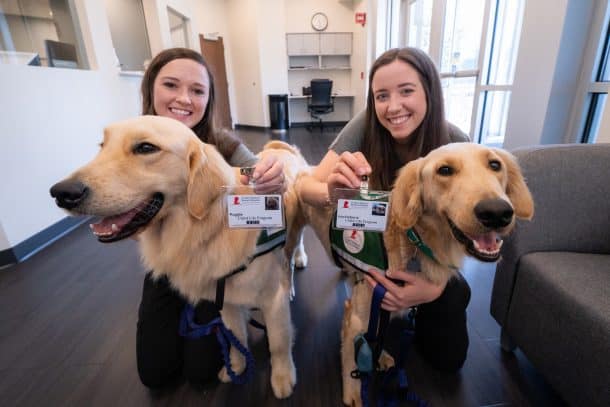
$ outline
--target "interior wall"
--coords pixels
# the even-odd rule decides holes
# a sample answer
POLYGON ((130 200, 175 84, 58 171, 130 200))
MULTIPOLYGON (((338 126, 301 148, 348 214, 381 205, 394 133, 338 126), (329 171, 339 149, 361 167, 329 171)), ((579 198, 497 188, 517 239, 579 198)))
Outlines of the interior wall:
MULTIPOLYGON (((236 109, 233 121, 237 124, 257 126, 265 126, 263 103, 263 94, 261 72, 261 63, 259 51, 257 20, 252 17, 257 15, 257 0, 227 0, 227 11, 229 18, 229 28, 232 40, 231 48, 229 50, 233 64, 233 70, 232 74, 236 95, 234 99, 236 109)), ((274 15, 268 17, 273 21, 274 15)))
MULTIPOLYGON (((225 59, 227 75, 229 98, 231 114, 234 124, 237 116, 235 83, 233 79, 234 66, 230 51, 233 43, 229 27, 228 8, 226 0, 203 0, 194 2, 193 8, 194 12, 193 19, 193 26, 196 27, 196 35, 202 34, 207 38, 213 38, 222 37, 224 46, 225 59)), ((198 38, 196 44, 197 50, 201 51, 198 38)))
POLYGON ((276 16, 280 18, 285 15, 284 5, 285 1, 269 0, 258 0, 256 9, 257 13, 256 18, 260 23, 257 25, 258 31, 258 48, 260 55, 260 60, 264 65, 261 69, 262 114, 263 122, 265 127, 270 127, 269 102, 269 94, 288 94, 287 56, 285 36, 285 31, 281 24, 268 24, 269 16, 276 16))
POLYGON ((508 113, 506 131, 503 147, 509 149, 541 143, 546 116, 549 105, 554 76, 556 72, 560 47, 568 6, 568 0, 539 0, 525 2, 521 39, 518 53, 510 107, 508 113))
POLYGON ((0 161, 5 175, 0 186, 0 230, 0 250, 9 249, 64 218, 66 214, 55 206, 48 192, 50 186, 92 158, 97 151, 104 126, 110 122, 139 114, 140 103, 138 91, 141 77, 125 77, 118 74, 113 64, 112 44, 102 1, 94 0, 84 0, 78 3, 77 11, 86 32, 85 40, 87 51, 91 50, 97 70, 78 70, 55 68, 21 66, 0 64, 0 104, 3 118, 0 122, 0 161))

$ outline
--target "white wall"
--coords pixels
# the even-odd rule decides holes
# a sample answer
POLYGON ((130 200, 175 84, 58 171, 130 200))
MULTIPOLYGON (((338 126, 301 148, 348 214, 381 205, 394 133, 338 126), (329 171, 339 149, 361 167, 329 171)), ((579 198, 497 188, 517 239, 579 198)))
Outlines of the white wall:
POLYGON ((285 32, 315 32, 311 26, 311 17, 315 12, 324 12, 328 18, 328 26, 325 32, 353 32, 353 38, 351 64, 352 68, 351 75, 350 91, 355 95, 354 106, 354 113, 364 108, 367 76, 367 62, 372 59, 367 42, 367 35, 371 24, 370 1, 364 0, 345 1, 313 0, 306 1, 300 0, 285 0, 285 32), (367 22, 365 27, 355 23, 355 12, 367 12, 367 22))
POLYGON ((571 113, 578 89, 581 72, 587 64, 583 64, 589 25, 593 18, 594 2, 577 0, 537 0, 526 1, 510 108, 508 113, 506 133, 503 147, 509 149, 530 145, 568 142, 571 113))
POLYGON ((258 0, 256 10, 256 20, 260 22, 257 26, 258 30, 258 47, 260 55, 260 60, 263 65, 261 68, 261 83, 263 115, 263 122, 266 127, 270 127, 269 102, 268 94, 284 94, 288 93, 288 80, 287 69, 288 65, 285 36, 285 31, 281 24, 271 24, 270 16, 276 16, 281 17, 285 15, 284 5, 285 1, 269 0, 258 0))
MULTIPOLYGON (((257 12, 257 0, 227 0, 227 13, 229 17, 229 29, 231 34, 232 44, 230 51, 233 67, 233 82, 237 94, 234 100, 236 108, 234 123, 239 124, 257 126, 265 126, 263 103, 263 96, 260 54, 258 48, 258 30, 256 18, 257 12)), ((278 21, 277 16, 272 14, 268 19, 278 21)), ((266 19, 264 24, 269 24, 266 19)))
POLYGON ((0 232, 0 250, 11 248, 67 216, 55 206, 48 193, 50 186, 90 159, 97 151, 103 128, 109 122, 139 114, 140 104, 138 89, 141 78, 119 76, 114 67, 114 58, 109 31, 102 2, 95 0, 84 0, 76 3, 83 30, 87 31, 85 38, 86 46, 98 70, 92 71, 5 65, 0 65, 0 105, 2 109, 0 124, 0 159, 4 175, 0 188, 0 232))

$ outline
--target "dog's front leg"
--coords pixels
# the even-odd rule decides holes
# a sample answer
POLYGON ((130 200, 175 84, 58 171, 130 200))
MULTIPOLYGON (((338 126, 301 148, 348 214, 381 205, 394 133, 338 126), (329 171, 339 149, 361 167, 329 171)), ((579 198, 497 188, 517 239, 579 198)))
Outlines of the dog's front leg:
POLYGON ((343 401, 345 405, 358 407, 362 406, 362 401, 360 396, 361 386, 361 381, 352 377, 351 372, 357 369, 355 358, 354 340, 356 336, 365 332, 368 324, 370 306, 370 302, 372 298, 372 291, 364 281, 360 281, 353 286, 351 299, 345 301, 344 312, 342 325, 341 338, 342 377, 343 387, 343 401))
MULTIPOLYGON (((223 308, 221 311, 221 316, 226 328, 230 330, 241 343, 244 347, 248 348, 246 322, 247 313, 242 307, 225 303, 223 308)), ((236 374, 240 374, 245 370, 246 364, 246 360, 244 357, 235 346, 231 346, 230 355, 231 368, 236 374)), ((220 371, 218 376, 221 381, 226 383, 232 381, 225 366, 220 371)))
POLYGON ((266 324, 271 360, 271 383, 273 391, 276 397, 281 399, 289 397, 293 393, 293 388, 296 383, 296 371, 292 355, 293 335, 293 328, 291 320, 288 291, 286 287, 281 286, 273 296, 261 306, 266 324))
POLYGON ((388 258, 388 270, 404 270, 408 258, 408 242, 405 233, 393 222, 389 222, 387 229, 383 234, 384 246, 385 246, 388 258))

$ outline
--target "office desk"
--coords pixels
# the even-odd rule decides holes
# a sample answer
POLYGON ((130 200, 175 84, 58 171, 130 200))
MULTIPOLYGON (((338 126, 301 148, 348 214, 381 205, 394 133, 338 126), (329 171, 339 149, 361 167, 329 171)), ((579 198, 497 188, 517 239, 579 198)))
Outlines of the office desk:
MULTIPOLYGON (((324 122, 347 122, 353 117, 353 105, 354 95, 348 94, 338 93, 333 95, 334 99, 334 111, 320 116, 324 122)), ((291 127, 293 123, 310 123, 312 119, 310 114, 307 110, 307 102, 308 96, 302 95, 289 95, 289 120, 291 127)))

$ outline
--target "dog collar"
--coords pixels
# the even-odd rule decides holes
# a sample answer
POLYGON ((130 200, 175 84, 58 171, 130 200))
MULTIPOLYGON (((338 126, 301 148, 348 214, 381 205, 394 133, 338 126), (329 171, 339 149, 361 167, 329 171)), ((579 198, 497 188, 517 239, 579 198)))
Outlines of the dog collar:
MULTIPOLYGON (((438 264, 442 266, 442 265, 434 255, 432 249, 424 243, 414 228, 410 228, 406 231, 406 235, 409 241, 419 249, 423 253, 429 258, 438 264)), ((459 268, 452 265, 448 265, 446 266, 452 269, 456 270, 459 268)))

